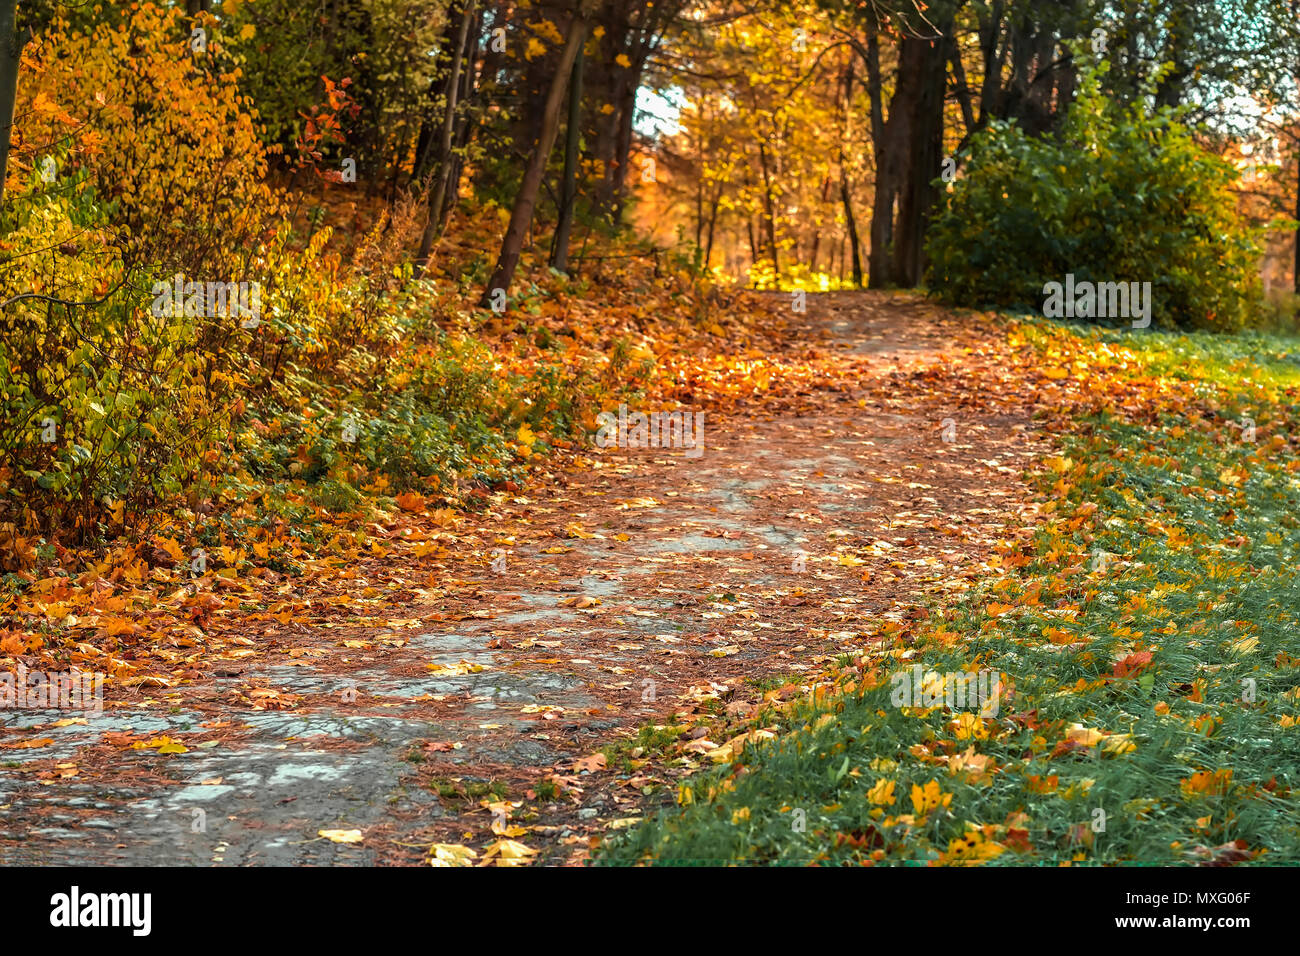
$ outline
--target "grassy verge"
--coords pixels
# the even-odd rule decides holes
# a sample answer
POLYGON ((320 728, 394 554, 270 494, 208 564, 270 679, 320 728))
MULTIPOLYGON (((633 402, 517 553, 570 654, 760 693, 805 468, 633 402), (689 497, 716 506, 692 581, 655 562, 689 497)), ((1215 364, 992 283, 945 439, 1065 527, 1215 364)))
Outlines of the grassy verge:
POLYGON ((960 602, 898 632, 832 676, 833 686, 779 714, 777 737, 747 746, 739 758, 684 784, 675 807, 609 842, 596 857, 601 863, 1193 863, 1300 862, 1300 820, 1294 788, 1300 783, 1300 595, 1296 570, 1300 549, 1300 453, 1294 435, 1297 372, 1290 341, 1260 337, 1128 335, 1023 323, 1010 334, 1025 366, 1073 388, 1058 451, 1029 480, 1046 518, 1026 547, 1005 546, 1001 574, 960 602), (971 707, 958 676, 983 671, 1002 677, 997 699, 971 707))

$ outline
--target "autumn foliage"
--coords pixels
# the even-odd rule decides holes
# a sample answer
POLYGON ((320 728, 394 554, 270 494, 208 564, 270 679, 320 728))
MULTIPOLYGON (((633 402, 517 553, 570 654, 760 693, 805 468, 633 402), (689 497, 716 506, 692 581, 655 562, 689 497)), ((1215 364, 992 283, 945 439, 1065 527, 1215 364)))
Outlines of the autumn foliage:
POLYGON ((1013 123, 996 123, 973 137, 961 177, 948 186, 929 234, 929 287, 949 301, 968 306, 1002 306, 1040 313, 1045 300, 1044 285, 1072 274, 1080 282, 1152 282, 1153 325, 1232 330, 1251 323, 1256 314, 1260 234, 1240 215, 1233 189, 1239 176, 1233 165, 1202 147, 1172 109, 1151 112, 1143 101, 1124 107, 1100 92, 1101 67, 1084 72, 1079 90, 1060 137, 1031 137, 1013 123))
MULTIPOLYGON (((314 664, 329 678, 400 662, 394 685, 479 674, 490 661, 569 697, 485 702, 476 689, 344 701, 355 715, 468 727, 495 766, 527 730, 538 754, 600 729, 600 750, 518 768, 521 794, 424 769, 420 790, 465 814, 438 814, 439 839, 399 846, 435 866, 524 865, 540 856, 520 818, 554 813, 555 855, 612 865, 711 861, 814 864, 1233 863, 1296 859, 1297 669, 1297 353, 1290 339, 1237 334, 1260 319, 1261 202, 1243 202, 1233 136, 1202 123, 1205 92, 1231 89, 1283 102, 1253 49, 1226 63, 1214 49, 1281 13, 1244 0, 1235 19, 1183 4, 872 2, 695 3, 690 0, 378 0, 320 5, 283 0, 137 0, 108 6, 28 3, 0 229, 0 666, 93 669, 115 705, 338 712, 324 690, 267 686, 266 674, 314 664), (716 461, 598 445, 600 415, 627 405, 708 413, 716 461), (1039 320, 1046 284, 1078 281, 1152 283, 1153 330, 1039 320), (964 675, 999 674, 999 713, 949 703, 964 675), (584 786, 621 809, 604 830, 570 833, 584 786), (1103 14, 1115 41, 1089 58, 1079 38, 1103 14), (662 677, 663 693, 623 706, 643 672, 662 677), (474 649, 431 660, 411 635, 474 649), (921 701, 891 698, 901 672, 915 673, 921 701), (473 847, 461 824, 474 814, 491 837, 473 847), (1165 11, 1205 18, 1189 33, 1164 22, 1165 11), (558 637, 537 625, 552 613, 566 620, 558 637), (498 703, 511 722, 478 723, 498 703)), ((193 732, 111 732, 93 744, 106 781, 118 756, 167 762, 235 734, 224 718, 193 732)), ((357 847, 361 830, 322 825, 315 839, 357 847)), ((413 743, 413 767, 465 742, 413 743)), ((33 778, 54 785, 80 770, 51 761, 33 778)), ((0 744, 43 751, 52 737, 0 744)))
MULTIPOLYGON (((483 344, 493 333, 460 313, 462 288, 411 284, 404 248, 419 227, 412 202, 382 212, 367 231, 350 238, 346 265, 327 225, 296 228, 295 199, 269 173, 279 146, 264 144, 259 114, 246 96, 220 24, 209 17, 203 51, 190 51, 182 12, 150 3, 135 5, 114 25, 83 32, 59 20, 25 52, 19 139, 9 187, 17 219, 2 241, 8 261, 0 291, 6 300, 0 394, 7 426, 0 447, 7 525, 24 540, 84 542, 138 523, 159 508, 213 509, 213 500, 289 480, 331 508, 347 510, 361 500, 359 489, 448 491, 460 479, 502 481, 544 436, 583 429, 594 415, 594 402, 648 328, 635 313, 623 339, 593 304, 573 302, 561 279, 545 307, 526 307, 540 319, 555 309, 568 339, 545 330, 523 337, 501 325, 514 344, 502 351, 483 344), (179 303, 158 311, 157 292, 180 280, 258 283, 263 313, 252 323, 179 303), (601 334, 588 333, 587 318, 606 326, 601 334)), ((291 174, 328 186, 340 177, 320 166, 356 109, 344 83, 324 79, 324 101, 304 112, 291 174)), ((465 224, 468 233, 490 236, 495 216, 486 211, 465 224)), ((667 295, 695 294, 674 278, 662 284, 667 295)), ((31 544, 19 550, 18 567, 32 566, 31 544)), ((630 368, 617 387, 635 387, 640 374, 630 368)))

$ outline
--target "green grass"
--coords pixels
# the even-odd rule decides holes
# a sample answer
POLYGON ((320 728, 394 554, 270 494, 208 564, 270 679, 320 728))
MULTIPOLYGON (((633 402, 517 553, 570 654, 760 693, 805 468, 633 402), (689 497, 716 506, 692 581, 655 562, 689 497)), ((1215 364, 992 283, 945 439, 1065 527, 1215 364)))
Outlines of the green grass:
POLYGON ((1027 558, 1008 546, 1002 555, 1008 571, 896 638, 889 652, 839 676, 853 685, 819 704, 801 702, 784 715, 777 739, 748 748, 740 761, 691 778, 674 806, 633 830, 612 836, 597 855, 597 863, 959 863, 1300 863, 1300 683, 1300 479, 1300 454, 1292 440, 1300 367, 1290 360, 1295 340, 1268 337, 1093 333, 1040 324, 1020 328, 1039 348, 1086 360, 1107 343, 1127 352, 1111 370, 1141 392, 1149 376, 1196 380, 1193 400, 1159 405, 1153 424, 1104 413, 1081 420, 1032 483, 1048 512, 1027 558), (940 674, 990 668, 1003 674, 1009 689, 994 717, 959 708, 895 706, 891 676, 915 663, 940 674))
POLYGON ((666 725, 646 724, 639 729, 635 737, 631 737, 617 741, 603 749, 608 767, 629 773, 636 768, 634 761, 645 760, 648 756, 662 754, 677 742, 678 738, 687 728, 683 725, 666 725))
POLYGON ((1175 333, 1116 329, 1090 325, 1041 322, 1028 323, 1020 327, 1028 339, 1040 345, 1047 344, 1064 329, 1082 341, 1091 352, 1104 347, 1131 352, 1137 360, 1132 370, 1210 384, 1236 393, 1247 387, 1272 395, 1278 390, 1300 385, 1300 337, 1251 332, 1229 335, 1206 332, 1175 333))

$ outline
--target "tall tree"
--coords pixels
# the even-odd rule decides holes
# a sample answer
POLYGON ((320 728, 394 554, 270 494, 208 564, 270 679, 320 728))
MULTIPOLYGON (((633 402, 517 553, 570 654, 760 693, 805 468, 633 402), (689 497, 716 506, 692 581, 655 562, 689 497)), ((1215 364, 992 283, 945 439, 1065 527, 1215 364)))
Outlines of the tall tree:
POLYGON ((13 126, 19 66, 22 45, 17 26, 17 0, 0 0, 0 202, 2 202, 13 126))
POLYGON ((860 245, 853 205, 845 143, 852 139, 852 105, 854 78, 854 60, 851 54, 846 61, 843 73, 844 107, 841 118, 843 132, 840 143, 839 154, 839 188, 848 238, 851 246, 853 283, 856 288, 861 288, 863 284, 863 275, 860 251, 860 245))
POLYGON ((846 7, 837 0, 830 0, 835 8, 852 15, 853 28, 865 32, 865 41, 851 35, 850 41, 865 63, 872 149, 876 170, 870 231, 871 241, 868 258, 869 284, 874 287, 891 286, 913 287, 919 283, 924 270, 924 233, 938 194, 933 182, 941 172, 945 98, 956 17, 967 0, 940 0, 925 7, 905 1, 892 4, 883 2, 864 7, 846 7), (885 109, 886 78, 881 53, 881 39, 893 40, 893 92, 885 109))
POLYGON ((900 127, 900 135, 906 137, 905 147, 898 143, 891 144, 903 158, 903 175, 897 182, 899 202, 890 277, 893 283, 910 288, 920 283, 924 269, 924 234, 939 193, 935 185, 941 168, 946 78, 946 39, 951 33, 954 15, 940 6, 932 9, 936 14, 933 22, 939 37, 904 37, 900 46, 898 88, 907 88, 909 96, 902 105, 908 118, 900 127))
POLYGON ((946 84, 945 42, 954 21, 953 6, 935 5, 933 19, 902 23, 897 41, 897 69, 887 118, 883 117, 883 84, 877 39, 874 33, 868 37, 866 61, 876 168, 869 260, 869 285, 915 287, 923 272, 923 243, 925 227, 937 195, 933 182, 940 172, 944 93, 946 84))
POLYGON ((572 16, 562 52, 554 72, 542 112, 540 132, 532 150, 515 199, 496 265, 479 302, 481 308, 491 307, 496 297, 508 294, 534 214, 538 194, 557 133, 564 95, 575 58, 584 42, 589 25, 590 8, 584 1, 572 16))
POLYGON ((562 186, 558 214, 558 219, 552 243, 551 266, 559 271, 568 272, 568 251, 571 228, 575 217, 578 187, 581 108, 583 89, 584 51, 580 48, 575 58, 570 79, 568 114, 566 124, 566 137, 562 186))
POLYGON ((437 172, 434 185, 430 192, 428 216, 414 266, 414 275, 418 279, 426 267, 432 244, 445 226, 445 200, 450 179, 454 128, 457 116, 458 96, 461 89, 462 65, 470 33, 470 26, 475 17, 473 0, 463 0, 460 6, 458 25, 450 67, 446 78, 444 110, 439 140, 437 172))

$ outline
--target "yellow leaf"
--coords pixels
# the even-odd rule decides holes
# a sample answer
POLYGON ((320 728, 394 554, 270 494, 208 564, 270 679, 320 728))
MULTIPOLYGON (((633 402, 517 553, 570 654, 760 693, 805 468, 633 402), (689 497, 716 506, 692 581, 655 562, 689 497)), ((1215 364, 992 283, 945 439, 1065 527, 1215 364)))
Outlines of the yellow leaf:
POLYGON ((163 550, 171 557, 173 561, 179 563, 183 561, 185 557, 185 553, 177 541, 171 538, 167 538, 159 540, 159 546, 163 550))
POLYGON ((869 803, 879 806, 892 806, 896 801, 895 791, 896 787, 896 782, 883 778, 868 790, 867 797, 869 803))
POLYGON ((470 866, 477 855, 475 851, 462 845, 454 844, 433 844, 429 861, 430 866, 443 867, 457 867, 470 866))
POLYGON ((1105 738, 1105 734, 1095 729, 1085 727, 1078 723, 1073 723, 1068 727, 1066 738, 1069 741, 1081 744, 1087 747, 1095 746, 1105 738))
POLYGON ((536 855, 538 851, 528 847, 524 844, 512 839, 504 838, 495 842, 485 850, 483 857, 484 865, 490 860, 495 859, 497 866, 519 866, 528 864, 536 855))
POLYGON ((1109 734, 1102 743, 1102 751, 1118 755, 1125 754, 1136 750, 1136 745, 1132 740, 1131 734, 1109 734))
POLYGON ((323 829, 318 831, 318 836, 329 840, 336 843, 353 844, 362 842, 363 838, 362 831, 354 829, 353 830, 333 829, 323 829))
POLYGON ((911 799, 916 815, 923 815, 941 806, 946 808, 951 802, 953 795, 943 793, 936 779, 932 779, 923 788, 914 784, 911 789, 911 799))

